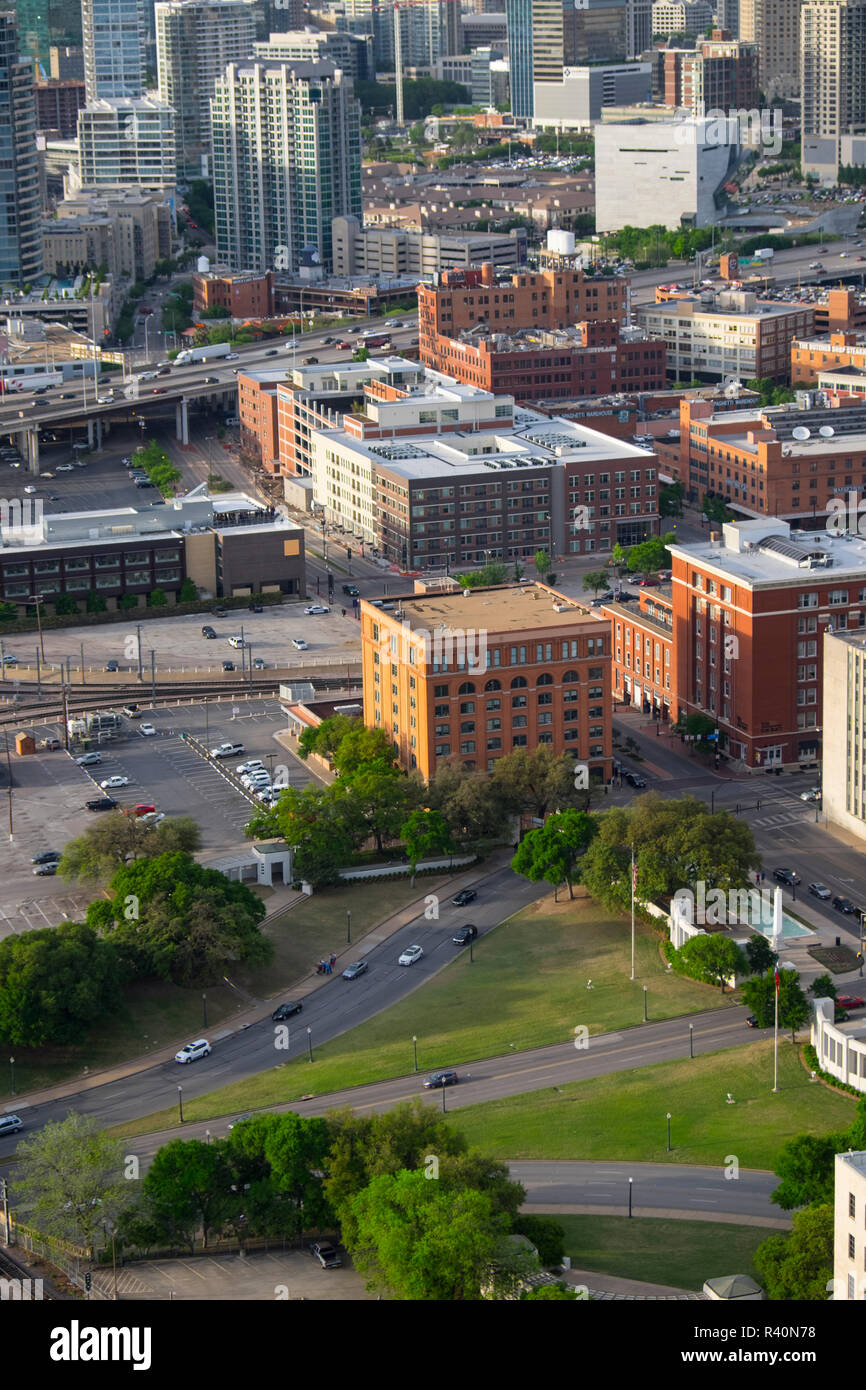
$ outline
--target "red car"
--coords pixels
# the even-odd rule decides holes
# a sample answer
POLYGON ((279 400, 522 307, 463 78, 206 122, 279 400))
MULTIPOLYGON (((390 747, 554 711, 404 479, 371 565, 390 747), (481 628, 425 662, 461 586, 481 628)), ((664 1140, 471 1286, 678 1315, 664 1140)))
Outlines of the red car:
POLYGON ((839 995, 836 1000, 836 1006, 849 1012, 856 1009, 862 1008, 866 1002, 863 998, 855 996, 839 995))
POLYGON ((136 816, 142 816, 142 815, 154 812, 156 808, 153 804, 143 804, 137 804, 133 809, 133 814, 136 816))
POLYGON ((649 578, 645 578, 640 581, 638 587, 657 587, 659 584, 659 579, 650 577, 649 578))

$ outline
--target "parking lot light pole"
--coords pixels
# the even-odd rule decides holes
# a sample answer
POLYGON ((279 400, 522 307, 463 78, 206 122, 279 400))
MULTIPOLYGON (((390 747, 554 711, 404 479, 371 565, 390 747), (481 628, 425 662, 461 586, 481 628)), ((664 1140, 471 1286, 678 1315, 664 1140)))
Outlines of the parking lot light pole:
POLYGON ((351 910, 347 909, 347 944, 351 944, 351 910))
POLYGON ((136 645, 138 665, 138 679, 140 682, 143 678, 142 660, 141 639, 141 624, 136 624, 136 645))
POLYGON ((442 1106, 442 1110, 443 1114, 446 1113, 446 1087, 444 1077, 441 1084, 442 1106))
POLYGON ((307 1030, 309 1060, 311 1063, 314 1061, 312 1043, 312 1029, 308 1025, 307 1030))
POLYGON ((672 1117, 670 1112, 667 1112, 666 1116, 667 1126, 667 1151, 671 1153, 671 1121, 672 1117))
POLYGON ((629 1176, 628 1183, 628 1218, 631 1219, 632 1217, 633 1183, 633 1179, 629 1176))
POLYGON ((179 1115, 180 1125, 184 1123, 182 1103, 182 1087, 179 1083, 177 1087, 178 1095, 179 1115))
POLYGON ((10 1056, 9 1061, 10 1065, 11 1087, 11 1093, 13 1097, 16 1095, 14 1065, 15 1061, 14 1057, 10 1056))
POLYGON ((204 1028, 207 1028, 208 1024, 207 1017, 207 1006, 206 993, 202 992, 203 1024, 204 1028))
POLYGON ((690 1058, 694 1059, 694 1025, 689 1023, 689 1025, 690 1058))
POLYGON ((413 1034, 412 1040, 413 1044, 414 1062, 414 1071, 417 1072, 418 1071, 417 1048, 417 1036, 413 1034))

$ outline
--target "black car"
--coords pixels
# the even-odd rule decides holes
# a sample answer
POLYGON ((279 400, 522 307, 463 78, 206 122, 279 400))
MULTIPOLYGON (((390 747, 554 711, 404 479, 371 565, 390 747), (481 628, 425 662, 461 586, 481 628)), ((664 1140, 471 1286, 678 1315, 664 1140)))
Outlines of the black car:
POLYGON ((845 914, 856 914, 856 909, 849 899, 839 896, 834 896, 832 900, 832 907, 837 910, 845 914))
POLYGON ((442 1088, 458 1083, 459 1078, 457 1072, 453 1070, 442 1070, 432 1074, 424 1081, 424 1089, 442 1088))
POLYGON ((251 602, 249 605, 249 611, 255 613, 262 613, 264 610, 264 606, 259 602, 251 602))
POLYGON ((284 1020, 302 1011, 303 1005, 301 1002, 287 1002, 280 1005, 272 1014, 272 1020, 277 1021, 284 1020))
POLYGON ((34 876, 53 876, 57 874, 59 865, 56 861, 51 861, 34 867, 33 872, 34 876))
POLYGON ((203 384, 218 384, 218 377, 208 376, 203 379, 203 384))
POLYGON ((38 854, 31 859, 31 863, 35 865, 40 865, 55 862, 59 862, 61 856, 60 852, 49 850, 38 854))
POLYGON ((278 355, 278 349, 274 348, 266 351, 265 355, 270 357, 278 355))
POLYGON ((209 625, 204 625, 201 629, 202 636, 206 639, 216 639, 216 633, 213 627, 209 625))
POLYGON ((353 584, 342 584, 342 592, 351 597, 356 597, 360 596, 360 591, 357 585, 353 584))
POLYGON ((630 771, 623 774, 624 781, 629 785, 635 788, 646 788, 647 782, 643 777, 636 773, 630 771))
POLYGON ((222 663, 222 668, 224 672, 233 672, 235 668, 234 662, 230 660, 224 660, 222 663))
POLYGON ((91 799, 86 802, 86 809, 93 811, 106 811, 114 809, 118 806, 118 802, 114 799, 108 796, 91 799))
POLYGON ((467 924, 458 930, 452 939, 454 944, 465 945, 478 937, 478 928, 471 924, 467 924))
POLYGON ((477 893, 475 889, 467 888, 458 893, 452 900, 452 904, 456 906, 462 906, 474 901, 477 897, 477 893))
POLYGON ((110 660, 106 663, 105 670, 108 673, 117 673, 119 670, 119 663, 115 660, 110 660))
POLYGON ((800 883, 800 878, 794 871, 783 868, 778 868, 773 871, 773 876, 775 880, 789 887, 793 887, 800 883))
POLYGON ((746 1018, 746 1026, 752 1028, 758 1028, 761 1026, 756 1016, 752 1015, 746 1018))

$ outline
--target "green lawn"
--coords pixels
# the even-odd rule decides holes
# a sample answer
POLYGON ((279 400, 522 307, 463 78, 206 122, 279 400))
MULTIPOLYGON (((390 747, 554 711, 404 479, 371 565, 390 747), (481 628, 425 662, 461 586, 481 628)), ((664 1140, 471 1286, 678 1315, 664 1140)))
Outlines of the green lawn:
POLYGON ((698 1221, 568 1214, 561 1215, 554 1210, 549 1213, 566 1231, 565 1253, 570 1256, 573 1268, 687 1290, 700 1291, 706 1279, 735 1273, 749 1275, 760 1283, 752 1262, 753 1251, 774 1231, 763 1227, 698 1221))
MULTIPOLYGON (((94 1029, 87 1041, 76 1047, 15 1048, 15 1085, 18 1096, 149 1053, 224 1025, 258 998, 266 998, 284 989, 286 997, 323 955, 346 950, 346 909, 352 910, 352 939, 359 942, 371 929, 403 907, 440 888, 446 878, 422 878, 412 888, 408 878, 324 891, 271 919, 263 930, 274 943, 275 955, 271 965, 251 972, 236 968, 232 976, 236 988, 224 984, 207 988, 207 1029, 204 1025, 201 989, 184 989, 154 980, 135 984, 126 990, 123 1010, 94 1029)), ((9 1066, 0 1066, 0 1099, 11 1099, 11 1072, 9 1066)))
POLYGON ((511 1159, 570 1159, 663 1162, 723 1166, 733 1154, 742 1167, 772 1170, 781 1144, 800 1132, 818 1133, 847 1128, 855 1117, 856 1100, 811 1082, 789 1040, 779 1043, 779 1094, 772 1095, 773 1071, 772 1041, 767 1040, 690 1059, 673 1061, 462 1108, 453 1117, 470 1142, 497 1157, 511 1159), (666 1151, 666 1112, 672 1113, 671 1152, 666 1151), (725 1103, 728 1091, 736 1104, 725 1103))
MULTIPOLYGON (((658 939, 645 925, 636 924, 636 981, 630 981, 630 934, 628 921, 611 916, 583 892, 573 901, 544 899, 526 908, 475 944, 473 963, 465 950, 439 975, 375 1018, 322 1045, 314 1044, 315 1063, 299 1059, 189 1102, 189 1119, 210 1119, 233 1111, 277 1104, 308 1093, 319 1094, 413 1071, 413 1034, 418 1037, 418 1064, 421 1071, 571 1039, 576 1025, 586 1025, 592 1034, 638 1024, 643 1016, 643 985, 647 985, 648 1016, 652 1020, 729 1006, 732 996, 667 971, 660 957, 658 939)), ((167 1111, 140 1122, 135 1132, 161 1128, 174 1113, 167 1111)), ((419 926, 419 940, 423 945, 423 924, 419 926)), ((455 914, 455 926, 465 919, 455 914)))

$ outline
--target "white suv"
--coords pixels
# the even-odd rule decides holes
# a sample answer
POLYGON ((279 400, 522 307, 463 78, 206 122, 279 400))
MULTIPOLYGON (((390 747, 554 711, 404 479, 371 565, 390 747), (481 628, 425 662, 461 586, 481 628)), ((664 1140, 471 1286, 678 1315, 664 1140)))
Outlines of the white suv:
POLYGON ((174 1060, 180 1064, 185 1064, 197 1060, 210 1054, 212 1048, 206 1039, 199 1039, 188 1044, 176 1054, 174 1060))
POLYGON ((0 1115, 0 1137, 17 1132, 23 1129, 23 1124, 20 1118, 16 1114, 7 1114, 0 1115))

